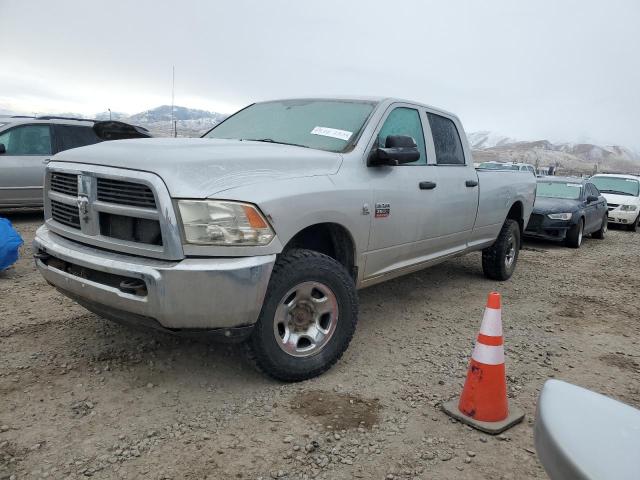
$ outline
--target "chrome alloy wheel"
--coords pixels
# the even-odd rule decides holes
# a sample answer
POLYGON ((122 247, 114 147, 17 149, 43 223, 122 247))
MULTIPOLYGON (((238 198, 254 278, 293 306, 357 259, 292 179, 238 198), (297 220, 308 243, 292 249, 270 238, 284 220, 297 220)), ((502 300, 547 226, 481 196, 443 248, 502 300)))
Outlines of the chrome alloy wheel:
POLYGON ((509 238, 507 245, 506 253, 505 258, 505 265, 507 269, 510 269, 513 264, 515 260, 516 254, 516 249, 515 240, 512 234, 509 238))
POLYGON ((275 313, 273 327, 275 337, 278 344, 283 351, 295 357, 307 357, 319 353, 327 344, 335 332, 338 320, 339 310, 336 297, 329 287, 319 282, 309 281, 298 284, 287 292, 280 301, 275 313))
POLYGON ((581 222, 580 227, 578 234, 578 239, 577 243, 579 247, 582 243, 583 237, 584 224, 582 223, 581 222))

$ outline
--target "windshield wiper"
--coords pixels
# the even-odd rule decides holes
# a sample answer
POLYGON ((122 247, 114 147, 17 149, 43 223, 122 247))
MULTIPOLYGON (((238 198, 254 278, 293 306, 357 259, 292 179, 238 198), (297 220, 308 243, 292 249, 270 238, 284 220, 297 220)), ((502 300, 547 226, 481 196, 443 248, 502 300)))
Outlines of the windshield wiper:
POLYGON ((261 142, 279 144, 285 145, 296 146, 306 148, 311 148, 307 146, 299 144, 291 143, 286 142, 276 141, 270 138, 254 139, 250 139, 244 138, 246 139, 239 139, 242 141, 250 141, 261 142))
POLYGON ((636 196, 630 193, 616 190, 614 190, 600 189, 600 192, 607 193, 615 194, 619 195, 636 196))

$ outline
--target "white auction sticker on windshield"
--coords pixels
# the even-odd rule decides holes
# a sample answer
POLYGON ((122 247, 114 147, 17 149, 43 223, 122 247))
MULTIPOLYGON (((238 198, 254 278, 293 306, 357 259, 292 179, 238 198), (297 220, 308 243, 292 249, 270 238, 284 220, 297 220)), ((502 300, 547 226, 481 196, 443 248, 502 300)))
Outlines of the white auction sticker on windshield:
POLYGON ((329 137, 336 138, 346 141, 348 141, 351 136, 353 132, 337 129, 326 127, 317 126, 309 133, 316 135, 320 135, 329 137))
POLYGON ((567 186, 572 187, 581 188, 581 184, 572 183, 568 183, 567 186))

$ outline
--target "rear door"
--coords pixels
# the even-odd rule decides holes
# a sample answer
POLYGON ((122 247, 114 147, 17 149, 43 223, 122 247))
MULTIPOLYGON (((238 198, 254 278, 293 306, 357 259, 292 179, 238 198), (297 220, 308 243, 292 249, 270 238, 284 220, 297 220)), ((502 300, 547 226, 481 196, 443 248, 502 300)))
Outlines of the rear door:
POLYGON ((605 216, 606 210, 604 197, 602 197, 594 185, 590 183, 585 183, 585 190, 586 191, 585 200, 586 200, 588 196, 593 196, 598 197, 598 201, 588 202, 586 203, 585 212, 586 219, 585 224, 585 232, 588 233, 599 230, 602 222, 602 218, 605 216))
POLYGON ((0 133, 0 143, 4 144, 6 152, 0 155, 0 206, 41 206, 43 202, 42 195, 42 190, 45 167, 44 162, 52 153, 52 142, 51 129, 48 124, 22 124, 0 133))
POLYGON ((439 211, 439 230, 438 234, 439 248, 445 253, 466 248, 466 244, 470 237, 475 221, 478 203, 479 187, 477 175, 470 159, 466 158, 460 135, 460 131, 455 120, 438 113, 427 112, 428 121, 433 141, 438 178, 437 203, 439 211))

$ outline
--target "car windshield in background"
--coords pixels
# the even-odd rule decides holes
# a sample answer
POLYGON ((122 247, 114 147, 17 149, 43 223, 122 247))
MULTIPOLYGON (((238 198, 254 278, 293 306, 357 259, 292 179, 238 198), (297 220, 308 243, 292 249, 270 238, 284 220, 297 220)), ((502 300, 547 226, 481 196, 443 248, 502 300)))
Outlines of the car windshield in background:
POLYGON ((553 198, 570 199, 579 199, 580 197, 582 185, 579 183, 551 182, 538 182, 536 196, 539 197, 553 198))
POLYGON ((601 193, 606 193, 633 196, 638 196, 640 192, 640 182, 636 180, 619 177, 596 177, 591 177, 591 182, 596 186, 601 193))
POLYGON ((254 104, 236 113, 207 133, 204 138, 248 140, 291 145, 336 152, 341 152, 347 149, 357 137, 375 106, 375 102, 339 100, 285 100, 254 104))

